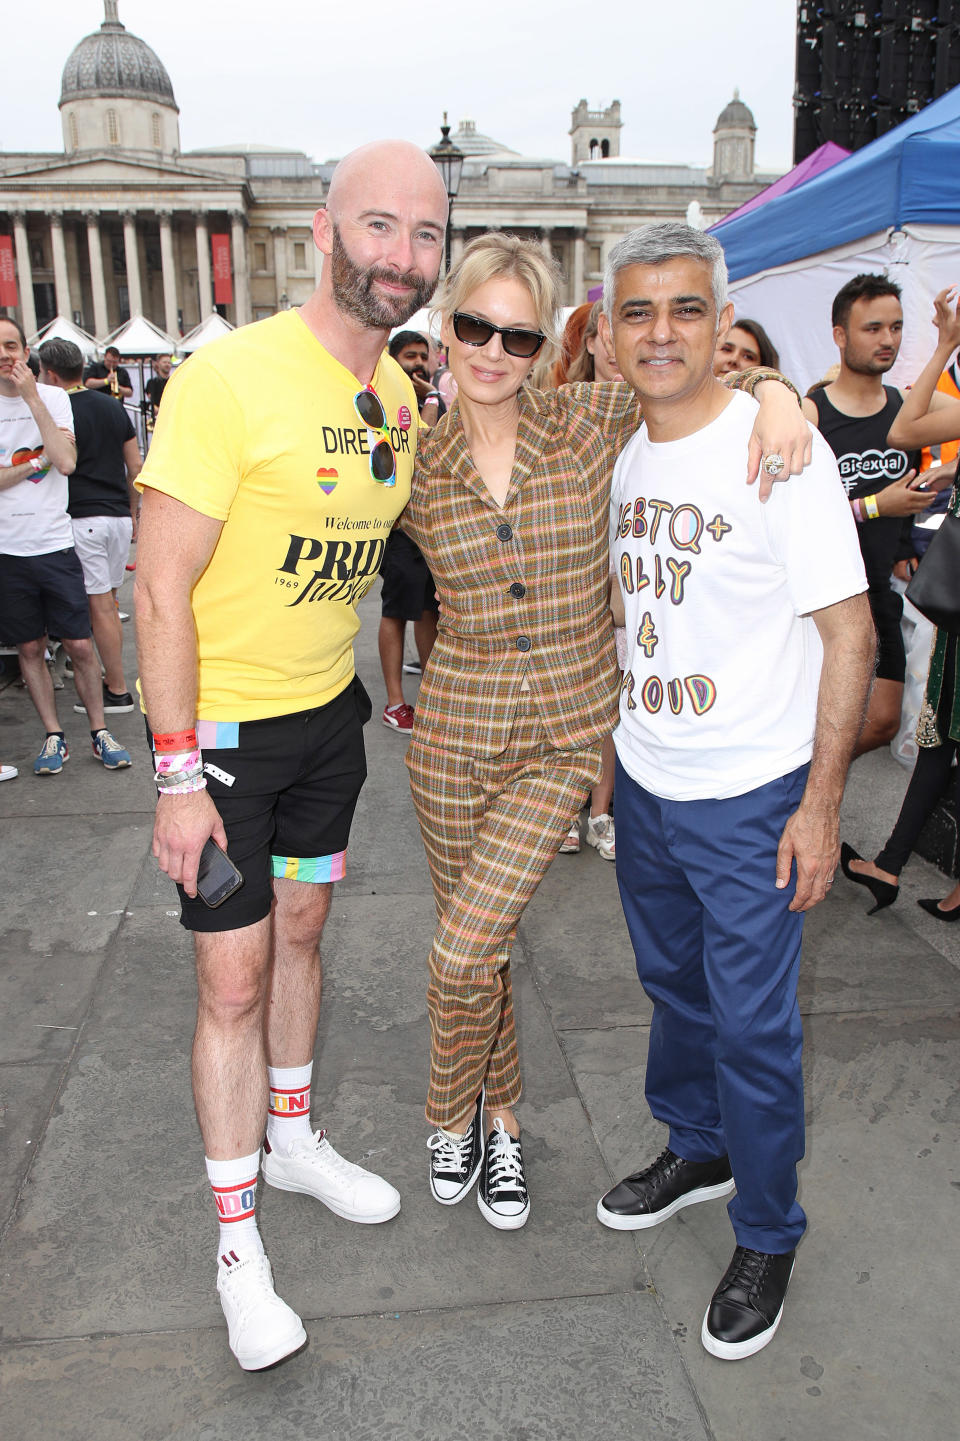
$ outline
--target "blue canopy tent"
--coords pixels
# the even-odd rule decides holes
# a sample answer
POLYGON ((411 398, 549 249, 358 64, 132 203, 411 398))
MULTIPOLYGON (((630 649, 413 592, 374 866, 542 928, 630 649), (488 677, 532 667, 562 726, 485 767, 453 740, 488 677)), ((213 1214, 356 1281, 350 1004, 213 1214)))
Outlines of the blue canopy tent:
POLYGON ((759 320, 770 331, 788 373, 806 387, 837 358, 830 325, 830 304, 843 282, 862 271, 886 272, 904 288, 905 334, 900 360, 891 375, 893 383, 909 383, 922 366, 935 340, 929 324, 934 293, 945 285, 960 282, 960 87, 956 87, 907 121, 823 173, 746 215, 716 224, 711 230, 723 245, 731 277, 731 295, 738 315, 759 320))

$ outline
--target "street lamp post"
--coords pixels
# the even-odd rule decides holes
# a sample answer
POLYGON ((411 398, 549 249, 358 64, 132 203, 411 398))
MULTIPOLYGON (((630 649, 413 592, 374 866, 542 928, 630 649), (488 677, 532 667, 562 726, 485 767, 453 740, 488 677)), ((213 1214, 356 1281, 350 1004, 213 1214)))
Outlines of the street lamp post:
POLYGON ((439 171, 447 194, 449 205, 445 239, 445 269, 449 270, 450 264, 452 233, 452 217, 453 203, 458 193, 461 181, 464 155, 449 137, 450 127, 447 120, 447 112, 443 112, 442 139, 428 151, 439 171))

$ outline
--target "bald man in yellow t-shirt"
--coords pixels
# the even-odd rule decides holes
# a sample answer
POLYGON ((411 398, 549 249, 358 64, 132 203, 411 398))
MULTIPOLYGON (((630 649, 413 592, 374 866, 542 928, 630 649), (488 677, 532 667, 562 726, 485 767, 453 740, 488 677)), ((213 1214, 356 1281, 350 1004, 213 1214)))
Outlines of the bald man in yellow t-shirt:
POLYGON ((306 1340, 301 1320, 276 1294, 257 1228, 254 1196, 265 1125, 263 1175, 274 1187, 313 1195, 342 1217, 369 1224, 390 1220, 401 1198, 388 1182, 342 1159, 310 1122, 310 1081, 322 986, 318 945, 336 879, 341 879, 351 819, 366 772, 361 730, 371 706, 353 668, 356 604, 374 582, 389 532, 409 495, 419 421, 412 383, 383 350, 390 332, 429 300, 438 276, 447 210, 445 189, 429 156, 402 141, 364 146, 339 163, 313 233, 324 260, 319 286, 303 307, 237 331, 197 353, 170 379, 141 481, 143 497, 136 586, 141 693, 155 756, 158 798, 152 850, 179 887, 183 924, 194 932, 199 998, 193 1061, 194 1094, 219 1221, 218 1289, 233 1353, 243 1369, 260 1370, 295 1352, 306 1340), (196 896, 200 853, 210 839, 228 852, 244 883, 214 910, 196 896))

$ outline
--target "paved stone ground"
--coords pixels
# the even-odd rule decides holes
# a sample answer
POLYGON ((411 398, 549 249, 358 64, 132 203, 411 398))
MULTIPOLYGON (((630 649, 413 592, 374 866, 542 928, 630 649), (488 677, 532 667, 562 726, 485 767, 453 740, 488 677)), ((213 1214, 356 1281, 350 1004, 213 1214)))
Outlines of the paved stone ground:
MULTIPOLYGON (((304 1197, 267 1191, 261 1221, 281 1291, 304 1316, 311 1341, 305 1352, 275 1371, 247 1377, 230 1359, 214 1287, 215 1230, 188 1086, 193 990, 189 941, 177 922, 173 889, 149 858, 152 790, 138 716, 116 717, 114 732, 137 753, 133 771, 106 775, 90 755, 69 680, 59 702, 73 757, 60 779, 37 780, 28 772, 41 737, 26 695, 10 686, 0 694, 0 750, 23 774, 0 788, 4 905, 0 934, 2 1145, 0 1176, 0 1370, 4 1441, 139 1441, 249 1437, 421 1441, 461 1438, 711 1441, 941 1441, 956 1434, 960 1046, 958 937, 913 904, 948 887, 925 862, 911 862, 898 906, 866 921, 864 894, 842 880, 808 924, 802 987, 810 1132, 801 1196, 811 1218, 778 1339, 765 1353, 737 1366, 708 1358, 698 1340, 703 1309, 733 1247, 723 1206, 698 1206, 637 1241, 596 1224, 594 1201, 613 1179, 658 1151, 661 1129, 645 1115, 642 1090, 649 1009, 636 981, 611 867, 592 851, 558 859, 521 926, 514 967, 527 1092, 522 1113, 534 1212, 525 1231, 493 1233, 472 1202, 444 1210, 428 1200, 422 1112, 427 1046, 423 967, 432 929, 432 899, 401 760, 405 742, 378 724, 383 695, 375 649, 378 594, 366 600, 358 665, 376 704, 368 736, 370 778, 357 816, 348 879, 338 887, 324 948, 328 980, 317 1057, 315 1117, 346 1152, 389 1175, 405 1197, 401 1217, 384 1228, 353 1227, 304 1197)), ((906 774, 884 753, 858 762, 851 783, 843 834, 868 853, 883 837, 902 797, 906 774)))

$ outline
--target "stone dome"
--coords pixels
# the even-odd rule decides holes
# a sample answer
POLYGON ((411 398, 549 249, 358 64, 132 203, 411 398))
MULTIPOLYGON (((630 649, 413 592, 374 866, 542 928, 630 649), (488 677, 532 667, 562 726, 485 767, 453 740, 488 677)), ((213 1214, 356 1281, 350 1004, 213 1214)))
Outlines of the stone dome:
POLYGON ((727 105, 718 117, 715 130, 733 128, 756 130, 756 124, 752 112, 740 99, 739 90, 735 90, 733 99, 727 105))
POLYGON ((458 147, 467 158, 497 156, 511 156, 519 153, 500 142, 478 131, 475 122, 471 119, 460 120, 458 129, 451 137, 452 142, 458 147))
POLYGON ((142 40, 128 32, 117 16, 117 0, 105 0, 106 17, 99 30, 81 39, 70 55, 63 70, 60 106, 72 101, 103 97, 120 97, 153 102, 177 109, 169 74, 155 52, 142 40))

